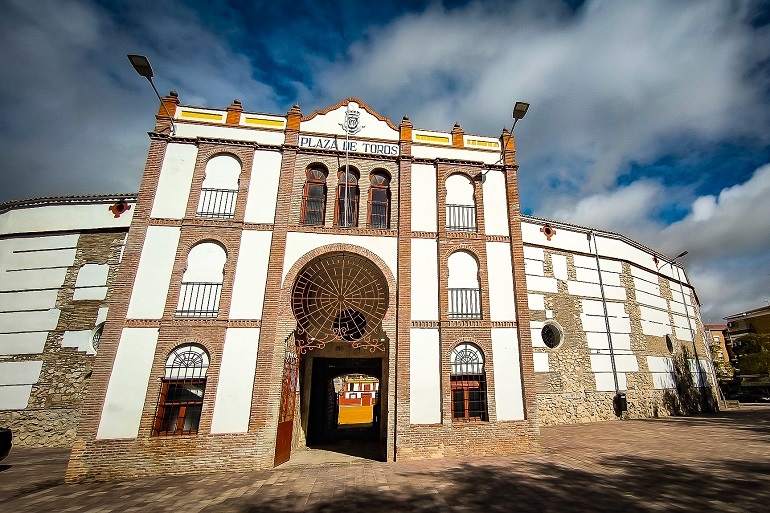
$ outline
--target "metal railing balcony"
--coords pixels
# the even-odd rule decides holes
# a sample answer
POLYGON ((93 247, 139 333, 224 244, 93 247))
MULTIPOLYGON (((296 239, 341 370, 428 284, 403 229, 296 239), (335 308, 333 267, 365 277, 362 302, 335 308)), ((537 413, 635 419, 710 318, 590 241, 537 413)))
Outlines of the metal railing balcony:
POLYGON ((456 205, 446 204, 446 229, 449 231, 464 231, 473 232, 477 231, 476 214, 476 206, 456 205))
POLYGON ((238 191, 227 189, 201 188, 201 195, 196 215, 200 217, 216 218, 221 219, 233 219, 238 191))
POLYGON ((212 318, 217 317, 222 289, 222 283, 212 282, 187 282, 181 284, 179 300, 175 315, 178 317, 195 317, 212 318))
POLYGON ((476 288, 449 288, 449 302, 448 315, 449 319, 482 319, 481 312, 480 290, 476 288))

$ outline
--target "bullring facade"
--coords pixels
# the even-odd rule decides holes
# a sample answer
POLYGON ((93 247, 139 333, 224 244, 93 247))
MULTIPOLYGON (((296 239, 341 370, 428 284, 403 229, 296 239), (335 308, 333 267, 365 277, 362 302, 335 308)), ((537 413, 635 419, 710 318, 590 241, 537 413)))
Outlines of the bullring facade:
POLYGON ((107 314, 82 407, 67 478, 73 479, 228 469, 245 470, 279 465, 305 446, 361 437, 376 440, 385 460, 536 450, 540 425, 668 414, 703 406, 714 380, 693 290, 682 268, 667 257, 618 234, 520 215, 514 140, 507 130, 499 137, 469 136, 457 124, 449 133, 418 129, 405 117, 398 126, 353 98, 304 117, 297 105, 284 116, 244 112, 239 102, 221 110, 182 106, 174 94, 162 99, 175 124, 160 110, 120 263, 110 284, 107 314), (334 382, 344 375, 365 375, 379 383, 372 425, 354 432, 336 424, 334 382), (627 412, 617 401, 625 393, 627 412))

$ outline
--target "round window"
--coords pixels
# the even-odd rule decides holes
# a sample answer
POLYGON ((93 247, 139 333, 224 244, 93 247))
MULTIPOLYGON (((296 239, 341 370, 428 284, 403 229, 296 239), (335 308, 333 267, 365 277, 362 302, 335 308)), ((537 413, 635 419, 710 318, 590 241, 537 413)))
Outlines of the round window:
POLYGON ((667 334, 665 337, 666 345, 667 348, 670 353, 674 353, 674 348, 673 341, 670 335, 667 334))
POLYGON ((552 349, 560 345, 563 339, 563 334, 559 326, 554 323, 548 323, 543 326, 541 332, 541 336, 543 341, 546 346, 552 349))

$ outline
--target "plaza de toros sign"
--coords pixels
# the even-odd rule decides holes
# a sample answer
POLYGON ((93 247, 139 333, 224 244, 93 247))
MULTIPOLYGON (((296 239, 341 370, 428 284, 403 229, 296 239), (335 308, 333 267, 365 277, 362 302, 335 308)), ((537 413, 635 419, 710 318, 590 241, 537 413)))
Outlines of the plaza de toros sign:
POLYGON ((299 147, 322 149, 338 151, 347 151, 359 153, 383 155, 386 156, 399 156, 399 145, 395 144, 370 142, 340 138, 334 138, 302 135, 299 138, 299 147))

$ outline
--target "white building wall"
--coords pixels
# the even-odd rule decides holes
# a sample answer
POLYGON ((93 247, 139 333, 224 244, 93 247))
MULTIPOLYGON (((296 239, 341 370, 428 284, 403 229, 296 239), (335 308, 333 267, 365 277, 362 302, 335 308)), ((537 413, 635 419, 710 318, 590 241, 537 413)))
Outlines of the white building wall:
POLYGON ((184 217, 188 201, 198 149, 196 145, 188 144, 177 144, 171 143, 167 145, 162 165, 156 193, 150 215, 154 218, 180 219, 184 217))
POLYGON ((168 291, 181 229, 177 227, 148 226, 130 300, 127 314, 127 318, 134 319, 158 319, 162 317, 168 291))
POLYGON ((516 315, 510 245, 504 242, 487 242, 486 247, 489 290, 490 316, 490 321, 516 321, 516 315))
POLYGON ((280 145, 284 143, 285 136, 283 131, 266 131, 243 128, 237 128, 229 126, 217 126, 198 124, 192 124, 181 122, 178 119, 175 123, 177 129, 176 134, 178 137, 195 138, 199 137, 239 141, 256 142, 260 144, 273 145, 280 145))
POLYGON ((257 150, 254 154, 254 158, 247 200, 244 221, 250 223, 258 223, 273 224, 275 219, 275 213, 282 158, 282 153, 275 151, 257 150))
POLYGON ((502 171, 494 170, 489 170, 486 173, 482 187, 484 214, 485 233, 489 235, 509 236, 508 215, 508 210, 505 177, 502 171))
POLYGON ((215 434, 224 433, 240 433, 247 432, 251 407, 253 386, 256 367, 260 328, 227 328, 224 347, 216 392, 216 397, 212 419, 211 432, 215 434))
POLYGON ((518 339, 517 328, 492 328, 491 333, 494 368, 496 411, 498 421, 524 420, 523 396, 518 345, 518 339))
POLYGON ((350 102, 326 113, 301 122, 300 131, 324 134, 335 134, 345 138, 346 134, 342 129, 345 123, 345 118, 348 107, 352 111, 359 111, 359 124, 361 131, 353 136, 354 138, 361 137, 399 141, 399 131, 392 128, 385 122, 371 114, 355 102, 350 102))
POLYGON ((282 281, 291 268, 301 257, 316 248, 331 244, 339 243, 357 246, 367 249, 378 256, 385 262, 393 276, 397 278, 397 237, 379 237, 314 233, 289 232, 287 236, 282 281))
POLYGON ((437 329, 410 329, 410 424, 437 424, 441 422, 440 356, 439 343, 439 333, 437 329))
POLYGON ((158 328, 123 328, 107 389, 96 439, 113 439, 136 438, 138 432, 159 332, 158 328))
POLYGON ((265 231, 246 230, 242 232, 240 248, 236 267, 230 312, 230 319, 261 319, 264 299, 271 242, 273 232, 265 231))
POLYGON ((439 319, 438 300, 438 250, 437 241, 432 239, 411 239, 411 320, 427 320, 434 321, 439 319))
POLYGON ((418 231, 437 232, 437 179, 436 170, 433 165, 421 164, 413 164, 411 170, 412 174, 411 187, 411 231, 418 231))
POLYGON ((108 210, 109 204, 96 203, 98 204, 64 204, 40 206, 14 209, 0 216, 0 235, 44 232, 48 233, 60 231, 78 231, 105 228, 127 228, 130 224, 134 209, 127 210, 117 218, 108 210))
POLYGON ((500 152, 481 151, 448 147, 426 146, 413 144, 411 150, 413 158, 426 158, 430 159, 441 158, 455 160, 465 160, 484 163, 485 164, 496 164, 500 158, 500 152))

